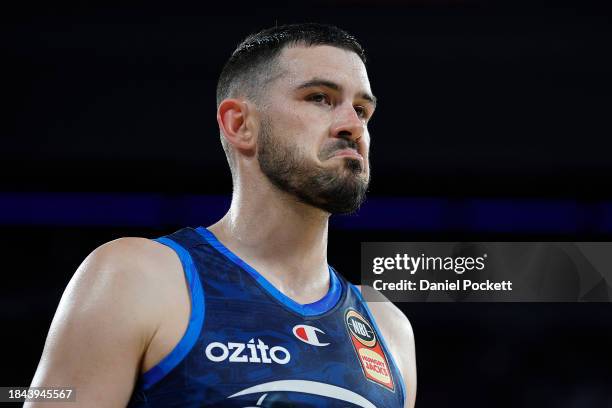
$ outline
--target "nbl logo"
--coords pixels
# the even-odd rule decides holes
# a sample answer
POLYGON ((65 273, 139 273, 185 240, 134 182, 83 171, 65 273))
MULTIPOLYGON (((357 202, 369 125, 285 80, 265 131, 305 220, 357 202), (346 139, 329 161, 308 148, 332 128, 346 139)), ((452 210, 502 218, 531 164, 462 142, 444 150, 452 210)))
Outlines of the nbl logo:
POLYGON ((348 309, 345 315, 345 323, 354 348, 365 377, 369 380, 374 382, 384 387, 391 392, 395 392, 395 387, 389 364, 381 344, 377 340, 377 336, 370 322, 363 316, 353 309, 348 309))
POLYGON ((354 311, 351 310, 346 313, 346 324, 350 331, 355 337, 359 342, 368 347, 373 347, 376 343, 376 336, 374 331, 370 325, 361 315, 354 311))

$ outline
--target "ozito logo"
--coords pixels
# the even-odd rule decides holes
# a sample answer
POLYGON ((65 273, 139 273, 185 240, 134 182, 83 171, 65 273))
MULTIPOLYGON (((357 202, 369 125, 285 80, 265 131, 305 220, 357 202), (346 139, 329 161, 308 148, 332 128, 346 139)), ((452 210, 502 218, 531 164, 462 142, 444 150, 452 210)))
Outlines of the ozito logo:
POLYGON ((256 343, 253 338, 247 343, 230 342, 226 344, 218 342, 213 342, 207 345, 205 352, 206 357, 211 361, 216 362, 221 362, 227 360, 232 363, 263 363, 267 364, 274 363, 285 365, 290 361, 291 356, 288 350, 281 346, 270 347, 259 338, 256 343))
POLYGON ((350 331, 355 337, 355 338, 365 346, 370 347, 374 347, 376 344, 376 335, 372 327, 360 314, 353 310, 348 310, 345 316, 346 324, 350 331))

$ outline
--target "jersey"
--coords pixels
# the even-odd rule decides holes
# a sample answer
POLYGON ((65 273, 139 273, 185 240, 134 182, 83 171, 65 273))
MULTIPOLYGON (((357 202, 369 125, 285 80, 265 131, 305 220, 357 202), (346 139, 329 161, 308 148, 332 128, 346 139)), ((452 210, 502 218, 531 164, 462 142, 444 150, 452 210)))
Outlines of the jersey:
POLYGON ((141 375, 130 400, 129 407, 379 407, 390 408, 403 407, 405 396, 403 379, 359 290, 329 266, 330 286, 327 294, 317 302, 303 305, 296 302, 279 291, 259 273, 227 248, 207 228, 184 229, 156 240, 175 250, 182 264, 191 298, 191 310, 187 329, 175 348, 154 367, 141 375))

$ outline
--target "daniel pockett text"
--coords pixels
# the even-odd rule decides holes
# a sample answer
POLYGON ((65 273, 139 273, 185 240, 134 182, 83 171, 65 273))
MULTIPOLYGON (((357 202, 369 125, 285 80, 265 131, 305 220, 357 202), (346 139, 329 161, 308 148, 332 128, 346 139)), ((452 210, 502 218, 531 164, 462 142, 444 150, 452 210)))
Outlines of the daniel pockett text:
POLYGON ((612 295, 612 243, 607 242, 367 242, 361 245, 361 278, 362 290, 367 301, 421 302, 610 302, 612 295))
POLYGON ((374 289, 382 292, 393 291, 512 291, 512 280, 493 281, 489 279, 480 281, 464 278, 463 274, 473 271, 485 271, 488 254, 485 253, 478 257, 468 256, 427 256, 423 253, 417 256, 412 256, 406 253, 397 253, 393 256, 383 257, 379 256, 372 259, 371 272, 380 277, 373 280, 372 285, 374 289), (405 279, 386 281, 383 275, 390 271, 401 272, 412 276, 418 273, 445 272, 453 272, 459 279, 445 279, 441 281, 436 281, 428 277, 415 280, 405 279))

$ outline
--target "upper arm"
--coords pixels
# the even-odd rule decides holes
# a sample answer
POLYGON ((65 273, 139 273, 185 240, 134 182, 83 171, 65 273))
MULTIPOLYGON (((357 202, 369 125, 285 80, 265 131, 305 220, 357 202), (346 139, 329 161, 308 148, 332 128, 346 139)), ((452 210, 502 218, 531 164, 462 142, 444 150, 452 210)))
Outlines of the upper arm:
POLYGON ((415 406, 417 382, 415 343, 413 329, 408 319, 396 306, 391 303, 385 304, 390 307, 389 315, 392 316, 394 328, 386 338, 391 338, 401 361, 401 369, 406 388, 406 400, 405 407, 412 408, 415 406))
POLYGON ((139 254, 146 239, 127 238, 114 241, 100 247, 90 254, 78 269, 64 292, 51 326, 37 371, 31 386, 57 386, 74 387, 78 406, 92 406, 105 407, 126 405, 130 397, 138 374, 140 360, 155 330, 156 323, 152 308, 151 296, 145 295, 148 289, 139 254))
MULTIPOLYGON (((396 362, 401 373, 404 381, 406 392, 406 397, 405 408, 413 408, 415 404, 417 381, 415 343, 413 329, 408 319, 401 310, 392 303, 381 296, 384 301, 368 302, 368 305, 396 362)), ((367 290, 374 291, 374 289, 368 287, 367 290)))

